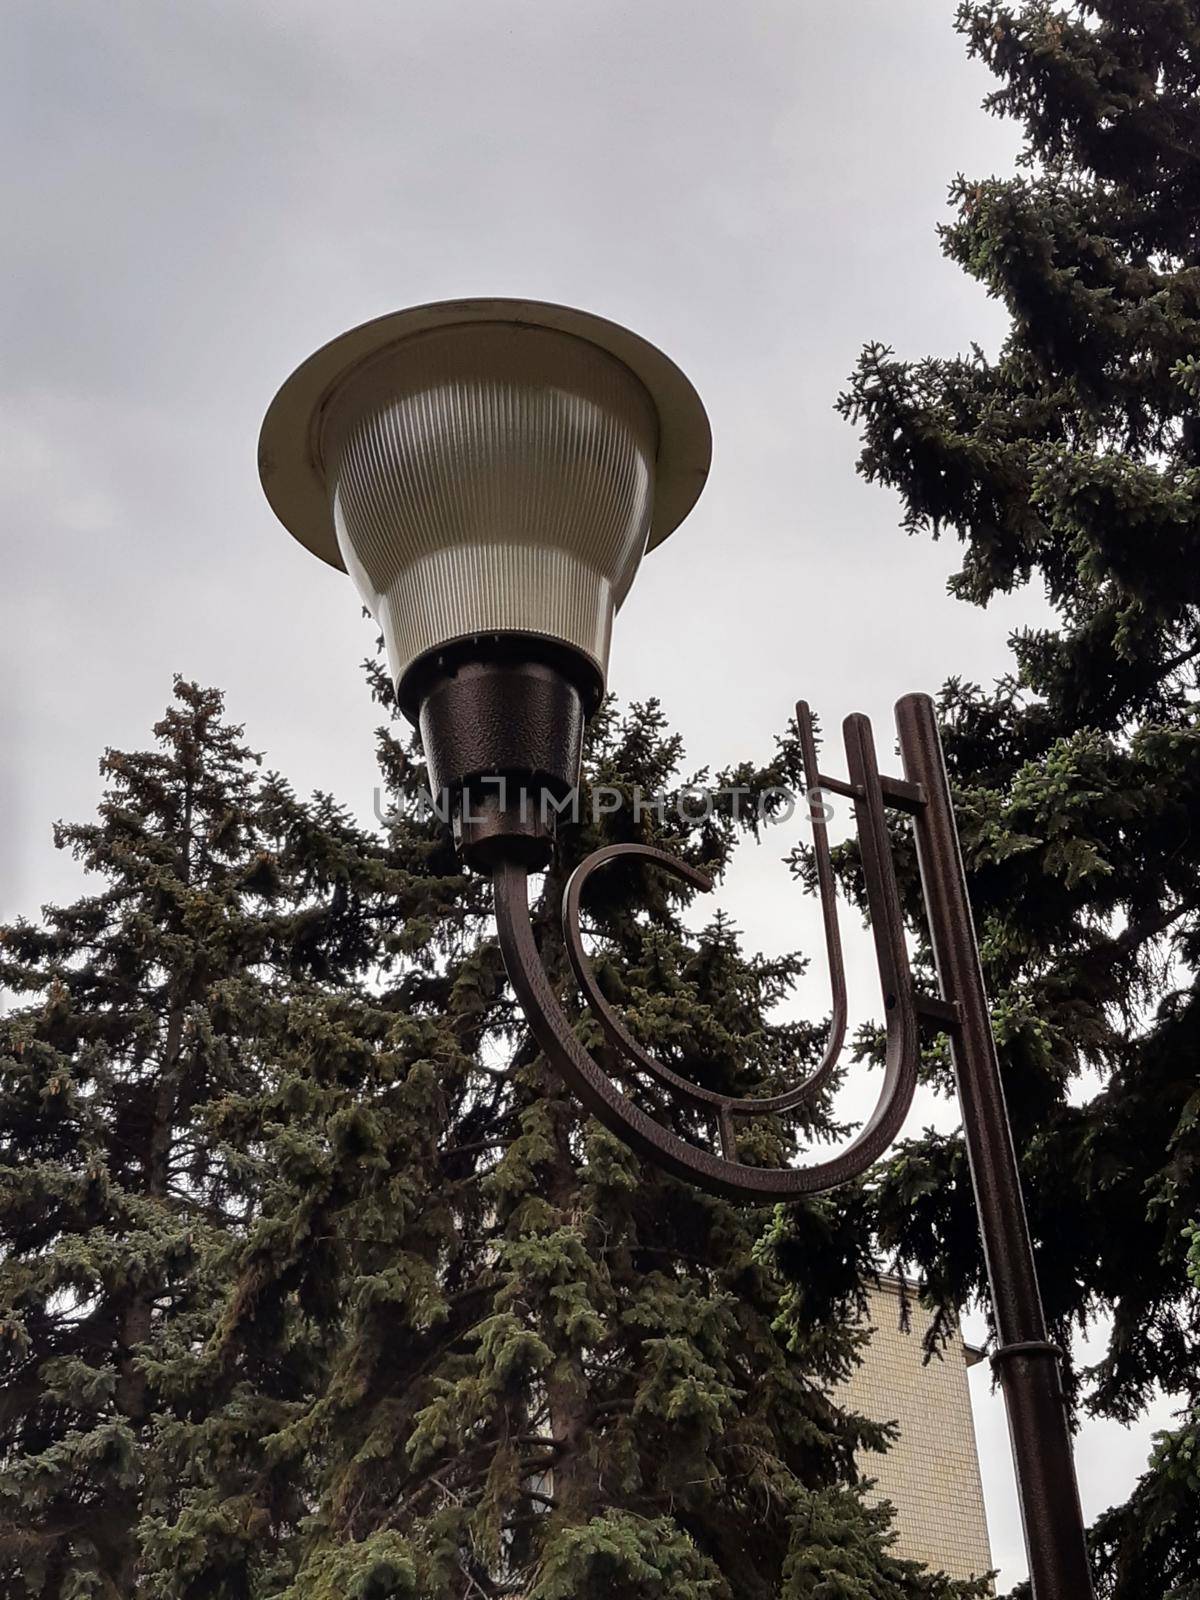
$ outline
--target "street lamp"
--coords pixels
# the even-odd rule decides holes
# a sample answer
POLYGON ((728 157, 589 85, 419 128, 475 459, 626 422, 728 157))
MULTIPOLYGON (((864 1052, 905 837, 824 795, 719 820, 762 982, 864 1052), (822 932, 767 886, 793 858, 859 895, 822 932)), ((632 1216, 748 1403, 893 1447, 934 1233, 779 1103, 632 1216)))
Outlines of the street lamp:
POLYGON ((317 555, 348 571, 383 631, 400 707, 420 729, 434 795, 450 797, 458 844, 467 862, 485 868, 505 859, 543 867, 552 854, 554 807, 578 782, 585 721, 604 693, 613 620, 647 547, 658 545, 687 514, 702 489, 712 451, 708 422, 695 391, 677 368, 644 340, 602 319, 570 309, 517 301, 481 300, 417 307, 354 329, 317 352, 285 383, 265 417, 259 467, 269 500, 283 523, 317 555))
POLYGON ((499 939, 512 985, 540 1048, 591 1113, 641 1154, 681 1178, 738 1201, 764 1202, 824 1191, 866 1171, 898 1135, 914 1095, 921 1032, 945 1032, 950 1042, 999 1342, 992 1358, 1005 1394, 1035 1600, 1086 1600, 1092 1593, 1057 1349, 1047 1337, 934 710, 927 695, 906 695, 895 708, 904 777, 880 774, 868 719, 853 715, 843 724, 849 779, 820 774, 808 706, 797 708, 833 992, 832 1030, 822 1062, 807 1080, 771 1100, 724 1097, 682 1078, 639 1046, 596 986, 579 933, 580 894, 588 878, 618 856, 644 858, 704 889, 712 885, 696 870, 652 847, 626 843, 597 851, 575 870, 564 894, 564 932, 573 969, 608 1041, 636 1072, 652 1077, 710 1120, 718 1147, 698 1146, 649 1116, 582 1047, 541 962, 530 922, 527 876, 552 860, 555 817, 578 783, 584 727, 604 690, 612 624, 646 550, 660 544, 688 513, 703 487, 712 450, 708 422, 694 388, 667 357, 626 329, 570 308, 516 300, 467 300, 417 307, 360 326, 320 349, 288 379, 268 410, 259 443, 265 493, 283 524, 318 556, 348 572, 383 630, 400 708, 419 727, 434 796, 445 796, 462 859, 493 877, 499 939), (822 789, 852 800, 886 1019, 885 1073, 878 1103, 853 1142, 830 1161, 768 1170, 738 1161, 737 1120, 796 1109, 819 1092, 836 1066, 845 1034, 846 1002, 822 789), (888 828, 890 809, 911 816, 940 993, 920 993, 910 974, 888 828))

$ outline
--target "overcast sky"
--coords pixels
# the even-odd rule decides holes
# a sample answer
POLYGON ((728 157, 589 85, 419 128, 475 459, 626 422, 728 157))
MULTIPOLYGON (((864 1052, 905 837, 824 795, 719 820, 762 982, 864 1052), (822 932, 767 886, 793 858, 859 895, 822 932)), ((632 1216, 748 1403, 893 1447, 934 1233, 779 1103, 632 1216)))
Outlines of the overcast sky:
MULTIPOLYGON (((951 29, 952 0, 640 0, 386 0, 193 0, 184 7, 146 0, 10 0, 2 88, 5 283, 0 486, 7 554, 2 616, 4 748, 0 915, 77 893, 76 868, 50 849, 51 820, 86 816, 98 797, 97 758, 105 745, 141 748, 178 672, 224 688, 251 741, 302 790, 321 786, 370 815, 374 715, 358 665, 373 641, 347 580, 311 558, 276 525, 257 484, 254 453, 261 415, 279 382, 315 347, 352 324, 408 304, 463 295, 513 295, 572 303, 628 324, 668 352, 696 382, 716 436, 712 478, 694 515, 646 564, 617 624, 610 685, 625 699, 659 694, 695 765, 764 754, 801 694, 834 726, 854 708, 875 716, 886 765, 893 699, 958 673, 986 682, 1006 668, 1009 629, 1045 613, 1036 594, 976 612, 943 594, 955 551, 899 532, 895 500, 854 476, 855 436, 831 409, 864 340, 881 339, 914 356, 998 344, 1003 315, 939 253, 935 232, 956 169, 978 176, 1011 169, 1016 137, 978 108, 989 81, 951 29)), ((754 944, 778 951, 817 931, 778 863, 792 841, 776 835, 743 859, 723 897, 754 944)), ((980 1366, 972 1374, 994 1550, 1005 1586, 1024 1572, 1001 1409, 980 1366)), ((1088 1426, 1079 1457, 1087 1514, 1124 1495, 1145 1460, 1149 1426, 1088 1426)), ((853 978, 870 1005, 869 965, 860 957, 853 978)))

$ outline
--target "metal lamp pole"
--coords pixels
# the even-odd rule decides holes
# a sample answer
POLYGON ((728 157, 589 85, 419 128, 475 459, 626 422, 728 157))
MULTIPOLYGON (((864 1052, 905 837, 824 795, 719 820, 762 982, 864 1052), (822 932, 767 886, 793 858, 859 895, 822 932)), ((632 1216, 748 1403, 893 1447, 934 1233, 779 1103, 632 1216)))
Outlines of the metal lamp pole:
POLYGON ((849 779, 821 775, 807 704, 796 717, 810 795, 827 788, 853 801, 885 1019, 885 1069, 879 1101, 854 1141, 830 1160, 769 1170, 738 1160, 737 1122, 795 1110, 821 1093, 841 1057, 847 1000, 828 840, 819 806, 811 819, 833 994, 832 1027, 822 1062, 806 1080, 770 1100, 727 1097, 686 1080, 639 1045, 598 988, 579 932, 580 899, 590 875, 619 857, 643 859, 701 888, 712 887, 702 873, 650 846, 632 842, 600 849, 576 868, 563 897, 564 938, 577 980, 615 1054, 710 1122, 716 1145, 697 1144, 649 1115, 582 1046, 540 958, 530 917, 528 878, 553 858, 556 813, 578 783, 584 726, 603 693, 612 622, 645 550, 662 542, 688 513, 705 483, 712 440, 696 393, 674 363, 628 330, 573 309, 523 301, 473 300, 418 307, 351 330, 304 362, 274 398, 260 437, 260 471, 270 503, 295 537, 332 565, 348 570, 384 632, 400 707, 420 730, 434 792, 449 798, 457 844, 465 863, 492 876, 500 944, 514 991, 543 1053, 590 1112, 643 1156, 684 1180, 742 1203, 765 1203, 825 1191, 866 1171, 899 1135, 916 1089, 921 1032, 944 1031, 950 1043, 999 1343, 992 1358, 1005 1394, 1034 1600, 1090 1600, 1093 1595, 1057 1349, 1048 1341, 934 708, 927 695, 907 695, 896 708, 904 777, 880 774, 868 719, 852 715, 843 726, 849 779), (911 978, 887 812, 911 816, 940 993, 921 993, 911 978))
POLYGON ((910 694, 897 705, 897 725, 905 776, 921 788, 924 805, 915 815, 915 835, 923 894, 942 996, 954 1003, 957 1013, 947 1027, 999 1344, 990 1358, 1004 1392, 1033 1593, 1038 1597, 1089 1597, 1093 1594, 1061 1375, 1062 1352, 1048 1339, 962 863, 949 786, 931 699, 910 694))

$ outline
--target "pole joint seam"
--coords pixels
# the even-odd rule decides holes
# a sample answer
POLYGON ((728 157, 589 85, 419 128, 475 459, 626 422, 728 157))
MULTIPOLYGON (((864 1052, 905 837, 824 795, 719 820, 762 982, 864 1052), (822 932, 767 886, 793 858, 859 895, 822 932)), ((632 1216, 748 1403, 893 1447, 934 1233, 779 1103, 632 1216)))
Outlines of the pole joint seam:
POLYGON ((989 1361, 994 1368, 1010 1357, 1019 1356, 1049 1356, 1059 1360, 1066 1360, 1065 1353, 1059 1345, 1045 1340, 1015 1342, 998 1347, 990 1356, 989 1361))

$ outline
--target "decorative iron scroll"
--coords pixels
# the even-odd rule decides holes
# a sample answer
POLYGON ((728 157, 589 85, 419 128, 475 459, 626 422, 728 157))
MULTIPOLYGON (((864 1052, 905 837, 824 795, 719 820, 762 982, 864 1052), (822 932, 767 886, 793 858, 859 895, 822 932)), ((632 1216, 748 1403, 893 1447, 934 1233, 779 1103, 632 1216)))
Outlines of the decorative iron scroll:
POLYGON ((616 1135, 662 1167, 712 1192, 745 1200, 771 1201, 827 1190, 863 1172, 881 1156, 900 1131, 915 1092, 919 1047, 919 1011, 927 1008, 913 992, 887 822, 887 804, 911 811, 921 804, 915 785, 879 776, 869 720, 853 714, 843 726, 850 782, 823 778, 818 769, 810 709, 801 701, 797 712, 832 993, 831 1027, 821 1062, 812 1073, 786 1092, 761 1099, 723 1095, 688 1080, 650 1054, 634 1039, 601 991, 583 946, 579 916, 583 890, 591 875, 617 859, 645 860, 704 891, 713 886, 703 873, 663 851, 636 843, 604 847, 581 862, 568 882, 563 901, 563 930, 572 969, 608 1043, 626 1062, 712 1121, 721 1152, 691 1142, 655 1119, 623 1092, 580 1043, 542 967, 530 923, 526 871, 510 863, 497 868, 494 879, 498 929, 506 966, 525 1015, 543 1051, 587 1108, 616 1135), (760 1168, 737 1160, 737 1120, 794 1111, 818 1096, 836 1069, 844 1044, 847 1014, 844 968, 827 829, 819 795, 826 789, 853 799, 867 900, 881 982, 885 1025, 885 1071, 878 1103, 854 1141, 827 1161, 798 1167, 760 1168))

